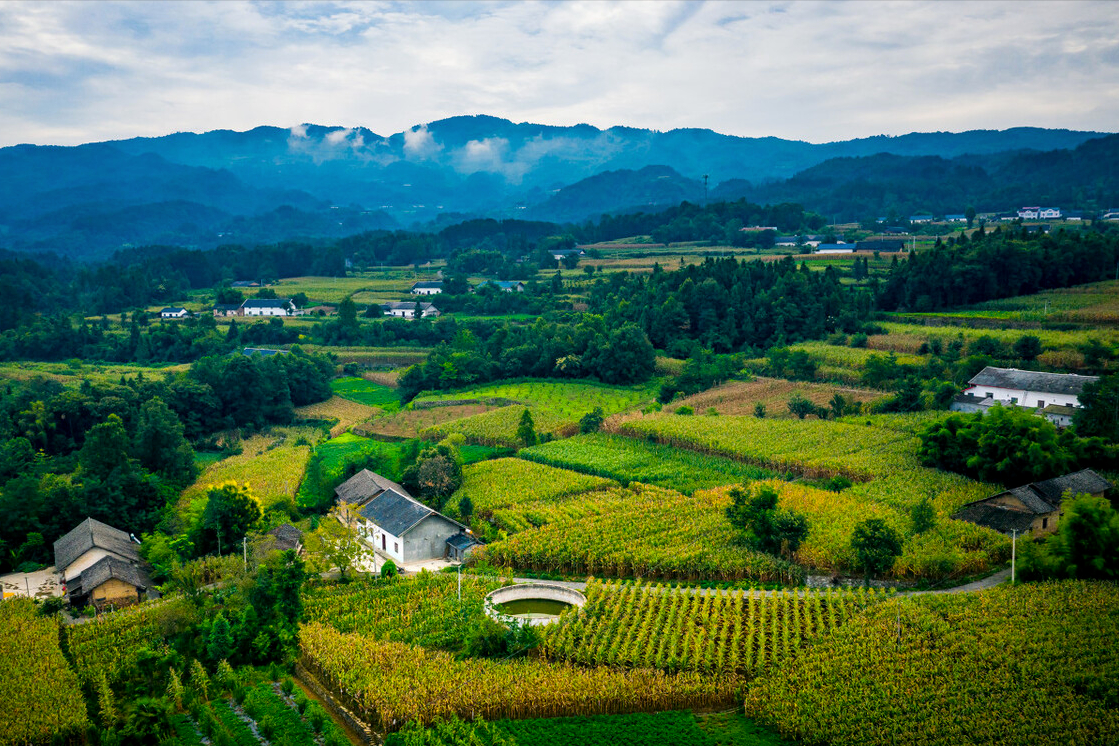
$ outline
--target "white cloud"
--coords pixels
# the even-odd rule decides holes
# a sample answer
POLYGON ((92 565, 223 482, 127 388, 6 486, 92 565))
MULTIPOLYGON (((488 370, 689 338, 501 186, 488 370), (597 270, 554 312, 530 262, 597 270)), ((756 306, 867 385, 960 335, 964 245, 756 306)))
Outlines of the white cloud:
MULTIPOLYGON (((409 157, 432 157, 438 144, 417 123, 474 112, 553 124, 625 125, 661 129, 704 127, 731 134, 825 141, 885 133, 1035 126, 1114 130, 1119 117, 1119 3, 1099 2, 919 2, 495 2, 491 3, 323 2, 290 3, 0 2, 0 145, 24 141, 66 143, 172 132, 309 122, 371 129, 383 136, 404 131, 409 157)), ((350 135, 337 135, 340 144, 356 142, 350 135)))

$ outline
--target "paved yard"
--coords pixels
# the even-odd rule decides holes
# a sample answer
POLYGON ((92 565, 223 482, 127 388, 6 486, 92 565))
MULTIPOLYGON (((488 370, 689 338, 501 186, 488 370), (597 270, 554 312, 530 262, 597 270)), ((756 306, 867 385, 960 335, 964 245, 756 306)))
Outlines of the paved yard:
POLYGON ((0 576, 0 586, 4 598, 15 596, 31 596, 37 598, 59 597, 63 595, 59 574, 56 568, 52 566, 42 570, 30 573, 13 573, 0 576))

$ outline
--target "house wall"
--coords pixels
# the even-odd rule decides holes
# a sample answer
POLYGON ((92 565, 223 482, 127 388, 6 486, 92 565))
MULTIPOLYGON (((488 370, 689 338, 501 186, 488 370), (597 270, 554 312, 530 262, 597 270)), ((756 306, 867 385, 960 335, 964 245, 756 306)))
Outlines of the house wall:
POLYGON ((1031 534, 1035 536, 1053 533, 1056 531, 1060 514, 1059 510, 1054 512, 1036 516, 1031 525, 1031 534))
POLYGON ((416 295, 434 295, 442 293, 441 289, 435 288, 414 288, 411 292, 416 295))
POLYGON ((459 526, 440 516, 431 515, 412 528, 404 537, 404 557, 406 562, 415 562, 433 559, 442 559, 446 553, 446 540, 461 530, 459 526))
POLYGON ((118 606, 135 604, 140 601, 138 589, 130 584, 115 578, 110 579, 94 589, 89 595, 90 602, 98 606, 111 603, 118 606))
POLYGON ((281 308, 243 308, 243 316, 287 316, 289 315, 287 311, 281 308))
POLYGON ((64 580, 68 584, 72 581, 76 581, 81 572, 106 556, 112 556, 127 562, 128 560, 112 552, 102 549, 98 547, 94 547, 81 555, 63 571, 64 580))
POLYGON ((1078 397, 1074 395, 1011 389, 989 386, 973 386, 965 391, 981 398, 990 395, 997 401, 1009 402, 1016 397, 1018 406, 1037 408, 1053 404, 1080 407, 1078 397))
POLYGON ((403 564, 405 557, 404 547, 405 543, 401 538, 385 531, 371 521, 362 519, 361 532, 363 539, 379 553, 390 557, 399 564, 403 564))

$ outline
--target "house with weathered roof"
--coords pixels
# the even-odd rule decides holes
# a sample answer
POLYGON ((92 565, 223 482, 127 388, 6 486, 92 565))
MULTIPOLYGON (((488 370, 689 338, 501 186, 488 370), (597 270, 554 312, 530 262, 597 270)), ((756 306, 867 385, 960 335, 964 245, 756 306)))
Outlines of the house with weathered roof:
POLYGON ((141 601, 151 584, 137 548, 139 543, 127 533, 91 518, 87 519, 54 543, 55 565, 62 577, 65 591, 73 605, 92 603, 100 607, 107 604, 126 605, 141 601))
POLYGON ((364 470, 336 488, 335 493, 339 503, 350 505, 358 520, 358 527, 364 539, 378 552, 401 564, 448 558, 462 560, 477 542, 466 527, 412 498, 402 486, 368 470, 364 470))
POLYGON ((443 285, 442 281, 421 281, 413 284, 411 288, 411 293, 415 295, 432 295, 442 293, 443 289, 443 285))
POLYGON ((1085 385, 1097 381, 1099 377, 1020 370, 1012 368, 999 368, 988 366, 973 377, 964 393, 981 398, 991 398, 997 402, 1043 410, 1047 405, 1054 404, 1071 407, 1080 407, 1079 396, 1085 385))
POLYGON ((273 537, 273 545, 276 550, 281 551, 295 551, 297 554, 301 552, 303 547, 302 538, 302 531, 289 523, 285 523, 268 531, 267 535, 273 537))
POLYGON ((215 304, 212 309, 212 313, 214 317, 219 317, 240 316, 243 312, 240 304, 215 304))
POLYGON ((179 307, 166 307, 160 310, 160 317, 164 319, 180 319, 189 317, 191 314, 187 309, 179 307))
POLYGON ((1082 493, 1100 497, 1113 485, 1090 468, 1055 478, 1010 489, 987 498, 964 505, 952 518, 978 524, 1006 534, 1014 532, 1036 535, 1051 533, 1056 530, 1065 499, 1082 493))

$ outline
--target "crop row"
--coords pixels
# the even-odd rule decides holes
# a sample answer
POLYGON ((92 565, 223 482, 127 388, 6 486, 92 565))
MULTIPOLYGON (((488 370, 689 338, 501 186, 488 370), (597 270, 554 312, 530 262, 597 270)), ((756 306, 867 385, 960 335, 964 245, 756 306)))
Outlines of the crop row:
POLYGON ((462 603, 458 601, 458 579, 455 575, 422 573, 409 577, 314 588, 305 594, 305 617, 308 621, 327 624, 343 632, 354 632, 372 638, 442 648, 458 648, 482 614, 483 597, 501 584, 471 575, 461 577, 462 603))
POLYGON ((674 592, 640 583, 610 584, 596 582, 588 585, 586 606, 565 613, 558 624, 549 626, 541 650, 550 659, 593 665, 651 667, 670 672, 696 671, 711 675, 755 675, 797 652, 806 641, 840 626, 855 613, 883 597, 882 593, 858 591, 755 594, 751 592, 720 593, 674 592))
POLYGON ((663 486, 689 495, 697 489, 773 477, 773 472, 726 458, 615 435, 591 434, 564 439, 521 450, 518 455, 522 458, 540 463, 618 480, 625 485, 632 481, 663 486))
POLYGON ((515 439, 521 419, 526 409, 530 409, 534 424, 534 429, 537 434, 548 433, 555 435, 568 435, 577 429, 575 422, 551 412, 521 405, 509 405, 490 411, 457 420, 453 420, 421 430, 419 435, 422 439, 437 441, 459 432, 471 443, 502 447, 513 447, 522 445, 515 439))
POLYGON ((54 619, 40 617, 34 602, 25 597, 0 602, 0 699, 0 743, 11 744, 62 742, 83 732, 87 724, 85 705, 77 677, 67 663, 59 647, 59 627, 54 619))
POLYGON ((522 506, 517 509, 530 519, 548 518, 538 528, 523 531, 476 550, 476 556, 502 566, 575 575, 654 577, 684 580, 705 579, 800 582, 803 578, 803 570, 784 561, 734 545, 735 536, 719 502, 698 495, 691 497, 665 489, 634 483, 630 487, 601 490, 569 498, 574 508, 566 515, 563 506, 548 506, 550 510, 537 512, 532 506, 522 506))
MULTIPOLYGON (((475 516, 490 520, 497 511, 532 504, 556 504, 573 495, 609 487, 615 483, 606 479, 542 465, 515 458, 505 458, 482 462, 465 467, 463 471, 463 485, 449 501, 446 507, 452 514, 460 515, 459 504, 464 497, 470 500, 475 516)), ((500 526, 510 531, 523 529, 527 524, 500 526)))
POLYGON ((177 599, 153 604, 147 604, 103 615, 94 622, 66 627, 67 646, 79 677, 85 684, 95 684, 103 673, 110 684, 115 683, 127 670, 136 652, 143 647, 161 644, 174 620, 188 610, 188 605, 177 599))
POLYGON ((461 661, 446 653, 344 633, 319 624, 309 624, 302 629, 300 644, 302 662, 351 708, 378 730, 394 732, 413 719, 428 725, 438 719, 556 717, 577 714, 599 714, 714 707, 734 702, 740 682, 728 677, 707 677, 694 673, 673 674, 647 669, 625 671, 605 667, 587 668, 529 660, 500 661, 479 659, 461 661))
POLYGON ((1050 584, 998 588, 981 593, 893 600, 879 605, 805 651, 788 665, 756 681, 746 697, 746 712, 792 738, 810 743, 911 744, 1098 744, 1119 742, 1119 712, 1116 707, 1119 684, 1119 648, 1109 642, 1119 633, 1119 598, 1115 584, 1064 581, 1050 584))

